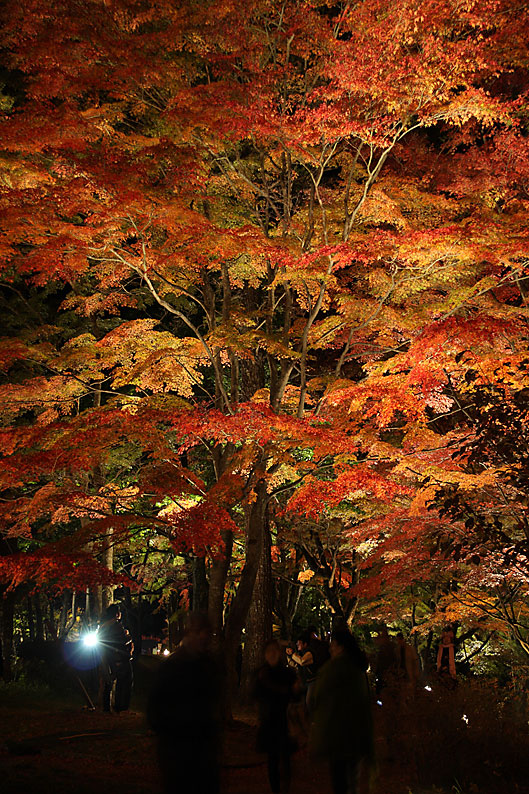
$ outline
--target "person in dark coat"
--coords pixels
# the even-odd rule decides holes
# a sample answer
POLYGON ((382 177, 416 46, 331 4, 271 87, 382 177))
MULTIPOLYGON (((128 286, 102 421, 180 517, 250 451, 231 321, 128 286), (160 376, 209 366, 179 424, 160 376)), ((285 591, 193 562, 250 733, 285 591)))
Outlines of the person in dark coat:
POLYGON ((207 617, 193 612, 189 617, 183 639, 175 652, 162 662, 149 698, 147 712, 148 721, 157 738, 158 760, 166 794, 182 794, 187 791, 196 794, 217 794, 220 788, 219 765, 222 713, 221 703, 222 685, 222 668, 210 650, 212 631, 207 617))
POLYGON ((368 661, 353 637, 345 628, 333 631, 330 647, 331 658, 320 670, 315 684, 311 706, 313 715, 311 738, 311 748, 315 755, 328 760, 334 794, 355 794, 359 764, 364 759, 373 760, 373 733, 370 697, 366 673, 368 661))
POLYGON ((110 604, 105 611, 104 619, 98 630, 98 638, 101 656, 101 668, 103 683, 103 711, 111 712, 112 705, 115 712, 120 713, 129 709, 133 680, 132 660, 133 646, 130 634, 121 623, 121 612, 118 604, 110 604), (112 690, 114 689, 114 697, 112 701, 112 690))
POLYGON ((257 750, 268 755, 268 774, 271 791, 275 794, 281 791, 287 792, 290 784, 290 757, 293 749, 293 743, 289 735, 287 715, 288 706, 295 695, 298 684, 295 672, 282 661, 281 649, 277 641, 271 640, 266 645, 264 651, 265 663, 256 673, 254 688, 254 694, 258 703, 259 715, 259 724, 257 736, 257 750))

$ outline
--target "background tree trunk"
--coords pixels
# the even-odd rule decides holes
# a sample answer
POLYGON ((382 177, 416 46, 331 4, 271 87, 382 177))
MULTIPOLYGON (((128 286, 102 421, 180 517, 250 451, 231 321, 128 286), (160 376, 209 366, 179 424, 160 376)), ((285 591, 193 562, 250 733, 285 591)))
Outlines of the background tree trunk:
POLYGON ((35 639, 38 641, 45 641, 45 632, 43 618, 42 614, 41 599, 41 595, 39 591, 37 591, 34 596, 35 613, 36 631, 36 635, 35 639))
POLYGON ((15 657, 14 640, 14 617, 15 595, 12 591, 3 596, 1 603, 1 628, 2 672, 3 680, 7 682, 12 680, 13 676, 13 669, 15 657))

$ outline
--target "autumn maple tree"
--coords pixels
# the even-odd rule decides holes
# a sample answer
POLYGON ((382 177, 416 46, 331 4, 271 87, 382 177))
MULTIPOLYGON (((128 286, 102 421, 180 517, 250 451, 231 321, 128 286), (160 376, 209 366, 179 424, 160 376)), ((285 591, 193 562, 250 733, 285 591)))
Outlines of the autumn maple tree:
POLYGON ((467 413, 477 383, 522 393, 526 383, 527 311, 527 33, 513 0, 313 2, 309 0, 90 2, 32 0, 23 6, 8 1, 3 11, 2 178, 2 300, 11 313, 2 344, 2 579, 8 598, 36 587, 99 588, 99 608, 122 577, 111 558, 134 548, 146 576, 144 550, 185 555, 194 605, 207 603, 215 628, 233 658, 250 611, 262 606, 255 646, 270 629, 274 549, 296 548, 294 580, 324 586, 329 609, 349 618, 387 587, 405 588, 440 575, 436 541, 446 530, 446 487, 478 494, 518 465, 512 455, 500 464, 480 451, 481 468, 464 463, 469 431, 479 437, 481 419, 467 413), (236 582, 228 605, 227 582, 236 582))

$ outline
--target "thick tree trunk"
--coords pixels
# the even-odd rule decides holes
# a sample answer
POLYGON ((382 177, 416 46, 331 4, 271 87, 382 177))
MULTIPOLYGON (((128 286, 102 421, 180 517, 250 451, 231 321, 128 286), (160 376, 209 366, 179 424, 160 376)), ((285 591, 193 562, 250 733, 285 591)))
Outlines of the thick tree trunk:
POLYGON ((12 681, 15 655, 14 644, 14 617, 15 595, 13 592, 5 594, 1 602, 1 638, 2 660, 2 676, 5 682, 12 681))
POLYGON ((231 531, 226 531, 221 533, 222 538, 225 546, 224 554, 221 558, 214 559, 211 566, 208 593, 208 613, 211 623, 214 636, 214 643, 217 648, 221 645, 223 636, 224 612, 224 599, 227 576, 230 568, 233 545, 233 536, 231 531))
POLYGON ((28 626, 29 640, 34 642, 35 636, 35 631, 34 614, 32 600, 30 596, 28 596, 27 601, 27 614, 28 626))
POLYGON ((262 550, 263 537, 266 527, 267 495, 265 481, 260 481, 256 487, 256 498, 251 506, 247 529, 245 562, 242 570, 238 588, 232 603, 226 623, 224 648, 227 671, 228 699, 230 703, 237 692, 237 670, 236 661, 243 628, 246 622, 251 602, 262 550))
POLYGON ((208 584, 206 572, 205 557, 194 557, 192 561, 192 594, 191 607, 193 612, 207 612, 208 608, 208 584))
MULTIPOLYGON (((103 559, 103 563, 107 569, 113 572, 114 568, 114 555, 113 530, 110 528, 104 539, 103 559)), ((114 589, 114 585, 106 585, 102 587, 102 609, 103 611, 113 602, 114 589)))
POLYGON ((265 520, 261 541, 261 554, 254 587, 252 599, 245 628, 245 636, 240 691, 240 695, 243 702, 249 702, 251 695, 251 689, 253 673, 263 662, 263 646, 272 636, 272 578, 270 550, 271 546, 269 529, 265 520))
POLYGON ((45 631, 42 613, 41 600, 41 594, 37 591, 34 597, 35 612, 36 630, 36 641, 45 641, 45 631))

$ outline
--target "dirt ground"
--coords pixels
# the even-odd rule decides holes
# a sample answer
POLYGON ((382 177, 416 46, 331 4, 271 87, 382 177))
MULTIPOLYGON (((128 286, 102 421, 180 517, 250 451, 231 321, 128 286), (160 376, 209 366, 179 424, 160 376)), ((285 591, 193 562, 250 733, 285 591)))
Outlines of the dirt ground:
MULTIPOLYGON (((160 786, 156 764, 154 738, 141 711, 118 715, 86 710, 78 703, 67 704, 24 697, 19 703, 11 696, 5 700, 0 691, 0 790, 9 794, 127 794, 159 794, 160 786)), ((490 762, 490 749, 483 744, 481 732, 476 734, 476 741, 463 748, 465 734, 450 730, 455 744, 449 746, 446 732, 436 735, 435 723, 429 730, 419 728, 419 734, 411 735, 402 716, 392 716, 390 726, 379 709, 376 715, 376 746, 379 763, 378 776, 371 787, 371 794, 504 794, 529 794, 526 758, 511 757, 509 774, 490 762), (477 782, 461 781, 461 764, 457 761, 458 752, 462 759, 469 758, 470 781, 475 773, 472 767, 486 770, 477 782), (431 748, 443 746, 447 751, 439 762, 431 756, 431 748), (453 769, 446 769, 448 757, 453 764, 453 769)), ((269 794, 264 757, 255 751, 255 719, 252 710, 239 710, 232 725, 226 730, 222 768, 222 794, 269 794)), ((303 748, 294 754, 291 794, 330 794, 326 770, 314 762, 303 748)), ((520 739, 527 750, 527 735, 520 739)), ((368 791, 364 784, 361 794, 368 791)), ((469 727, 463 721, 463 731, 469 727)), ((459 704, 454 700, 453 711, 459 704)))
MULTIPOLYGON (((4 740, 0 746, 1 788, 7 794, 45 794, 59 791, 63 794, 138 794, 146 792, 158 794, 160 787, 155 760, 154 738, 140 713, 113 715, 76 709, 54 708, 49 711, 26 708, 4 708, 0 707, 0 730, 4 740)), ((251 713, 239 714, 226 733, 222 771, 222 794, 268 794, 265 758, 255 752, 255 729, 251 713)), ((326 794, 329 790, 326 772, 311 759, 305 749, 294 754, 291 794, 326 794)), ((407 793, 409 789, 404 780, 393 779, 390 789, 385 783, 379 792, 407 793)))

